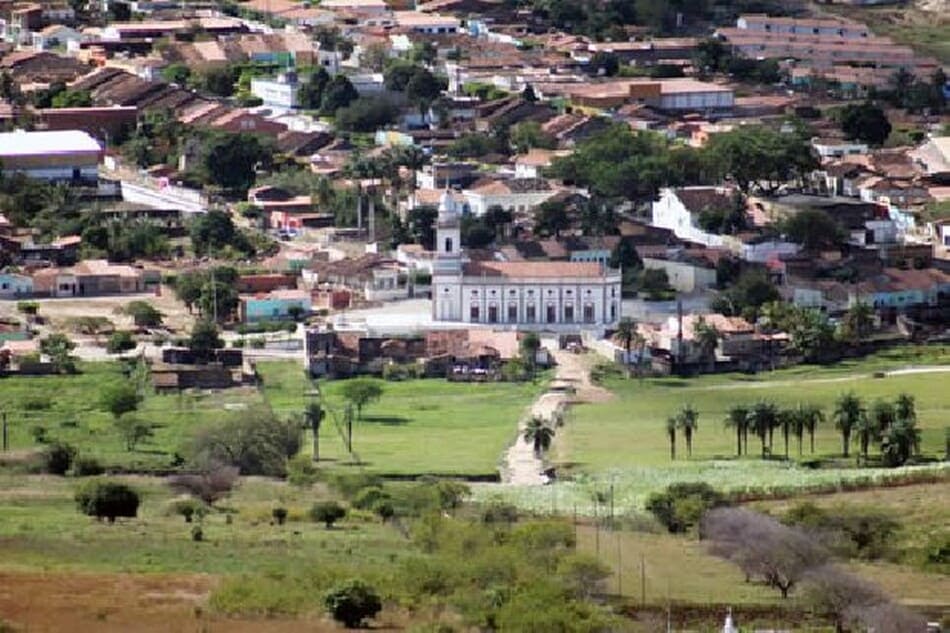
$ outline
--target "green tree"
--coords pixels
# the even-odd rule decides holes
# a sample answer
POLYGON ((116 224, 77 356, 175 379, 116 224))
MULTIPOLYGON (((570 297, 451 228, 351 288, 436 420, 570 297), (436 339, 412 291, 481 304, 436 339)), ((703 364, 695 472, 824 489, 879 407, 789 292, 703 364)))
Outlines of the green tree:
POLYGON ((724 421, 724 427, 734 429, 736 433, 737 449, 737 456, 743 455, 743 438, 747 436, 750 414, 749 409, 743 405, 735 405, 729 409, 727 416, 724 421))
POLYGON ((118 354, 136 348, 136 343, 132 336, 131 332, 125 330, 121 330, 112 333, 107 342, 106 349, 109 354, 118 354))
POLYGON ((512 145, 518 153, 525 153, 534 148, 553 150, 557 147, 557 139, 553 136, 543 131, 540 124, 535 121, 527 121, 513 126, 510 135, 510 141, 512 145))
POLYGON ((697 320, 694 327, 694 340, 700 351, 700 355, 707 361, 711 372, 715 367, 716 357, 715 352, 720 340, 721 336, 718 330, 713 326, 706 322, 704 317, 700 315, 697 320))
POLYGON ((105 386, 100 393, 100 406, 103 410, 112 414, 116 420, 128 413, 135 411, 138 407, 142 400, 141 396, 135 386, 128 382, 119 382, 105 386))
POLYGON ((693 436, 698 427, 698 412, 689 404, 683 406, 679 413, 676 416, 678 428, 682 429, 686 443, 687 451, 687 456, 691 458, 693 436))
POLYGON ((259 167, 269 165, 274 154, 271 146, 262 141, 258 135, 246 133, 215 132, 204 135, 201 145, 201 170, 207 181, 224 189, 242 194, 255 182, 255 170, 259 167))
POLYGON ((197 215, 192 221, 190 227, 190 239, 197 255, 210 255, 234 242, 237 231, 230 214, 220 210, 211 210, 206 213, 197 215))
POLYGON ((841 247, 845 242, 845 235, 841 226, 826 212, 820 209, 807 209, 791 215, 780 222, 781 229, 785 236, 791 241, 801 245, 806 251, 813 252, 825 249, 841 247))
POLYGON ((862 141, 872 145, 881 146, 890 134, 892 127, 883 110, 878 106, 869 102, 864 103, 847 105, 840 113, 840 122, 842 130, 849 139, 862 141))
MULTIPOLYGON (((799 404, 797 412, 799 417, 799 421, 804 431, 808 432, 810 443, 810 452, 813 454, 815 450, 814 441, 815 431, 824 421, 824 414, 819 406, 811 404, 799 404)), ((801 438, 799 438, 799 452, 801 455, 801 438)))
POLYGON ((201 319, 196 321, 193 327, 189 338, 188 345, 189 349, 193 352, 198 360, 207 362, 214 357, 214 352, 224 346, 224 341, 220 338, 217 325, 213 321, 206 319, 201 319))
POLYGON ((165 67, 161 72, 162 78, 166 81, 177 84, 180 86, 185 86, 191 74, 191 70, 185 63, 172 63, 165 67))
POLYGON ((754 189, 763 189, 770 194, 790 180, 801 179, 817 166, 817 160, 812 153, 808 134, 803 131, 782 132, 763 126, 739 126, 733 131, 715 135, 706 146, 704 153, 708 169, 722 177, 731 177, 746 195, 754 189))
POLYGON ((420 112, 423 116, 433 102, 439 97, 446 86, 446 82, 442 78, 438 77, 428 70, 424 68, 418 68, 412 75, 406 86, 406 95, 410 102, 416 105, 420 112))
POLYGON ((865 340, 870 335, 874 325, 875 310, 871 305, 865 302, 859 301, 848 309, 841 324, 841 329, 842 337, 853 345, 855 345, 865 340))
POLYGON ((143 441, 153 436, 154 433, 152 424, 135 416, 127 414, 124 414, 114 419, 114 424, 125 443, 127 451, 132 452, 143 441))
POLYGON ((859 397, 852 392, 840 395, 836 402, 833 417, 836 429, 841 433, 843 457, 848 457, 852 432, 862 424, 862 420, 866 417, 866 411, 859 397))
POLYGON ((92 481, 80 488, 77 492, 75 498, 79 511, 89 516, 93 516, 100 520, 104 518, 110 523, 114 523, 117 517, 135 517, 140 503, 138 494, 130 487, 122 483, 110 481, 92 481))
POLYGON ((213 95, 220 97, 229 97, 234 93, 237 76, 234 67, 225 66, 223 67, 209 67, 198 74, 196 82, 200 87, 213 95))
POLYGON ((126 304, 123 310, 124 313, 132 318, 135 325, 139 327, 155 327, 161 325, 163 318, 163 314, 155 308, 149 302, 142 300, 136 300, 126 304))
POLYGON ((346 509, 336 501, 327 501, 314 504, 310 511, 310 516, 313 521, 324 523, 326 529, 330 529, 334 523, 344 518, 347 513, 346 509))
POLYGON ((287 460, 300 451, 302 431, 299 419, 278 419, 268 407, 256 406, 244 410, 225 413, 216 422, 202 426, 196 430, 190 446, 191 461, 196 467, 207 468, 224 465, 238 468, 242 475, 283 476, 286 472, 287 460))
POLYGON ((70 373, 75 371, 75 362, 70 353, 77 346, 66 335, 55 333, 48 335, 40 340, 40 352, 48 357, 58 372, 63 373, 70 373))
POLYGON ((366 378, 355 378, 345 381, 341 389, 341 394, 345 400, 354 406, 357 412, 357 419, 362 419, 362 410, 369 403, 380 399, 383 394, 383 387, 381 382, 377 380, 366 378))
POLYGON ((911 456, 919 452, 920 434, 914 419, 899 418, 884 434, 882 446, 882 453, 885 463, 889 466, 894 467, 903 465, 909 460, 911 456))
POLYGON ((381 600, 374 588, 360 580, 354 579, 337 586, 329 591, 324 598, 324 605, 333 618, 348 628, 359 628, 366 619, 373 618, 382 608, 381 600))
POLYGON ((767 456, 769 448, 767 445, 767 441, 778 422, 778 410, 774 403, 766 401, 759 401, 753 405, 749 415, 749 425, 752 431, 759 437, 761 444, 761 453, 763 460, 767 456))
POLYGON ((178 275, 174 280, 174 291, 178 300, 185 304, 186 308, 191 312, 193 308, 200 300, 202 288, 205 282, 205 276, 203 271, 187 271, 178 275))
POLYGON ((670 445, 670 459, 675 461, 676 455, 676 431, 678 427, 678 421, 675 415, 667 418, 665 424, 665 428, 670 445))
POLYGON ((521 338, 519 343, 520 355, 522 359, 528 367, 532 377, 536 369, 537 361, 537 354, 541 346, 541 342, 539 336, 534 332, 527 332, 521 338))
POLYGON ((526 424, 522 434, 525 442, 532 444, 535 456, 539 458, 549 449, 555 435, 555 431, 540 416, 533 416, 526 424))
POLYGON ((335 114, 338 109, 346 107, 359 98, 359 94, 353 86, 349 79, 343 74, 338 74, 329 81, 324 89, 321 109, 324 114, 331 115, 335 114))

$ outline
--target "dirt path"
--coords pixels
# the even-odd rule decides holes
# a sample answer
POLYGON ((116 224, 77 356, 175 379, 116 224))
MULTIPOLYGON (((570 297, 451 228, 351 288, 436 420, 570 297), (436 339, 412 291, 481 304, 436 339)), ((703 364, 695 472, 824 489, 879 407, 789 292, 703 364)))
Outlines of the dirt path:
MULTIPOLYGON (((868 377, 872 374, 864 373, 856 373, 838 377, 797 380, 773 381, 755 382, 715 385, 695 388, 695 389, 711 391, 722 390, 751 389, 797 386, 805 384, 823 384, 847 382, 868 377)), ((950 373, 950 366, 920 366, 918 367, 910 367, 882 372, 885 377, 932 373, 950 373)))
POLYGON ((590 368, 597 359, 596 354, 579 354, 558 350, 552 353, 557 364, 552 387, 557 390, 550 390, 540 395, 532 405, 529 414, 519 421, 517 438, 505 455, 505 464, 502 470, 502 483, 513 485, 542 485, 548 482, 548 478, 544 473, 544 462, 534 454, 532 444, 524 440, 523 433, 527 422, 533 417, 539 417, 548 421, 570 404, 603 401, 613 396, 609 391, 593 384, 590 379, 590 368))

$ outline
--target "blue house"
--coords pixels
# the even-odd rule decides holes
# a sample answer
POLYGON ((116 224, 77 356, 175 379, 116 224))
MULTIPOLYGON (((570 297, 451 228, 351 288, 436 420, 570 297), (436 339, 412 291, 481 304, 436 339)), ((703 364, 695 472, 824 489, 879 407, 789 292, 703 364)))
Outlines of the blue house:
POLYGON ((0 299, 13 299, 33 296, 33 281, 31 277, 13 273, 0 273, 0 299))
POLYGON ((296 316, 309 314, 311 310, 311 298, 309 292, 301 290, 276 290, 266 294, 250 295, 241 297, 241 318, 246 323, 292 319, 296 316))

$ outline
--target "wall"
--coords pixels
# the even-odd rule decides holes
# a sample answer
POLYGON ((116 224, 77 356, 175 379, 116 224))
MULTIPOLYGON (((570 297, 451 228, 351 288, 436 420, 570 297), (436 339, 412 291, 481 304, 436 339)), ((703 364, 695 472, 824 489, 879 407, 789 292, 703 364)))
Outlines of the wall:
POLYGON ((654 258, 643 258, 644 269, 656 269, 666 271, 671 287, 680 292, 692 292, 696 290, 705 290, 716 285, 716 269, 708 269, 687 263, 654 258))

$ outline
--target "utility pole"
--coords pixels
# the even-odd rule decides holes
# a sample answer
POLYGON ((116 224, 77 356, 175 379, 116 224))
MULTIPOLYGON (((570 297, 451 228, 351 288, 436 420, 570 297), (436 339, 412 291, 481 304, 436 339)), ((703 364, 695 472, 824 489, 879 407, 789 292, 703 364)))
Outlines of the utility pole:
POLYGON ((640 569, 641 601, 640 599, 641 605, 645 605, 646 585, 645 572, 644 557, 641 551, 640 558, 640 569))
POLYGON ((622 547, 622 532, 617 532, 617 544, 618 566, 618 596, 623 596, 623 570, 622 547))
POLYGON ((352 438, 353 416, 352 404, 348 404, 345 410, 345 419, 347 439, 347 449, 348 453, 352 454, 352 438))
POLYGON ((8 432, 7 415, 4 409, 0 414, 0 418, 2 418, 2 448, 4 452, 8 451, 9 447, 8 436, 8 432))
POLYGON ((213 319, 216 324, 218 321, 218 308, 216 290, 216 281, 214 267, 212 266, 210 270, 211 280, 213 299, 213 319))

